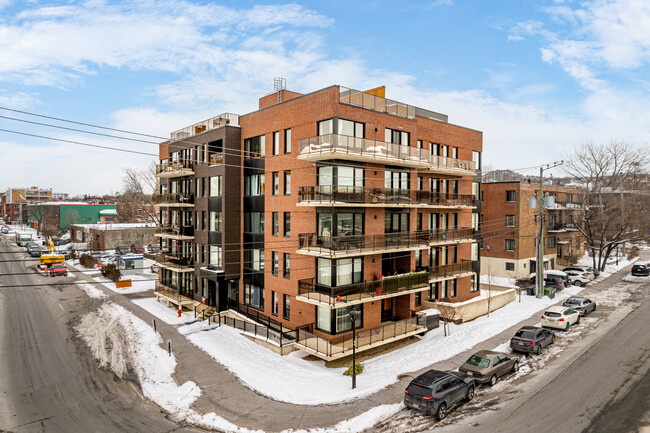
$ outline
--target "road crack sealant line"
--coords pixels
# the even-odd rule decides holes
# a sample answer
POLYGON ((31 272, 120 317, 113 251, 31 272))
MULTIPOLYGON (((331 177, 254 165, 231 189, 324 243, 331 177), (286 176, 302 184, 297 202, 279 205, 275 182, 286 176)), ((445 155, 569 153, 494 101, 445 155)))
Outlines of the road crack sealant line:
MULTIPOLYGON (((595 339, 591 345, 584 351, 573 355, 574 359, 568 363, 565 367, 560 369, 554 377, 528 398, 525 399, 520 405, 513 409, 507 417, 499 424, 502 424, 508 420, 524 405, 534 398, 552 384, 571 367, 593 350, 595 350, 595 346, 608 336, 609 332, 630 316, 639 306, 634 307, 630 307, 630 311, 622 316, 619 320, 609 326, 609 328, 601 335, 595 339)), ((490 432, 499 432, 499 426, 495 426, 490 432)), ((536 370, 536 372, 542 372, 535 375, 537 378, 541 373, 542 375, 544 370, 536 370)), ((611 399, 607 405, 611 404, 611 399)), ((642 302, 648 302, 647 300, 642 302)), ((535 372, 531 372, 533 375, 535 372)))

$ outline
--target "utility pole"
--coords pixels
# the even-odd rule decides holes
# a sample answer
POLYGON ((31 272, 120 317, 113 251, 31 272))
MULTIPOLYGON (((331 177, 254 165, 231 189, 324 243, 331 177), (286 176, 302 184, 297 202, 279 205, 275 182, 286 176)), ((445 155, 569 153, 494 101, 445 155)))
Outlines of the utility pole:
POLYGON ((562 161, 552 163, 544 166, 540 166, 539 185, 539 193, 537 197, 537 206, 539 210, 539 221, 540 223, 538 237, 536 261, 536 298, 542 298, 544 293, 544 228, 545 216, 544 207, 545 209, 543 186, 543 173, 546 167, 546 170, 557 167, 563 163, 562 161))

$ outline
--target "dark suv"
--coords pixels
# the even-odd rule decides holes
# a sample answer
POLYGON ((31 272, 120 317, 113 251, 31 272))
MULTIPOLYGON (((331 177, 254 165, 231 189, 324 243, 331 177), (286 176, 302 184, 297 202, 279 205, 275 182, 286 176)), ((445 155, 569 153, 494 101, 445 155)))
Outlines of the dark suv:
POLYGON ((510 341, 510 346, 511 350, 521 352, 532 352, 539 354, 541 350, 549 345, 554 343, 554 334, 549 330, 533 326, 522 326, 517 332, 510 341))
POLYGON ((131 250, 129 247, 123 246, 119 246, 115 248, 115 254, 117 255, 121 255, 128 254, 132 251, 131 250))
POLYGON ((475 390, 475 385, 474 380, 459 372, 448 372, 436 370, 429 370, 412 380, 405 391, 404 403, 406 407, 420 410, 427 414, 435 414, 437 420, 445 419, 448 408, 462 400, 470 401, 474 398, 475 390))
POLYGON ((637 264, 633 265, 631 272, 632 276, 650 276, 650 263, 646 263, 644 264, 637 264))

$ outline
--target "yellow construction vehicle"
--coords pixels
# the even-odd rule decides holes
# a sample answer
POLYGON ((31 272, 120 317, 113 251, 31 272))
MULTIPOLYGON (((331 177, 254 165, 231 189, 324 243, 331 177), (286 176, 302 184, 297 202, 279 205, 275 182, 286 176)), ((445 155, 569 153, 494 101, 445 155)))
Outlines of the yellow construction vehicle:
POLYGON ((41 264, 49 267, 51 265, 57 263, 63 264, 64 260, 64 254, 57 254, 54 244, 51 237, 48 237, 47 241, 47 245, 48 253, 46 254, 42 254, 40 262, 41 264))

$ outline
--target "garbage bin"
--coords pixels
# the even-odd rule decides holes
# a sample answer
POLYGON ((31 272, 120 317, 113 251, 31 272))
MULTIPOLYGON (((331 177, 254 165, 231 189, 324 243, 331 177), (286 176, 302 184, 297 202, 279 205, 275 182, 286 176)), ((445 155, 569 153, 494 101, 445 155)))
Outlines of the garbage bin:
POLYGON ((535 288, 531 287, 527 287, 529 288, 526 288, 526 294, 529 296, 534 296, 535 294, 535 288))
POLYGON ((550 298, 550 299, 554 299, 555 295, 555 288, 553 287, 545 287, 544 290, 544 295, 550 298))

